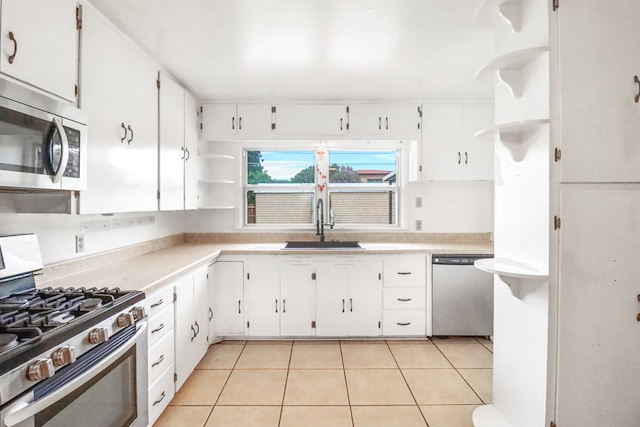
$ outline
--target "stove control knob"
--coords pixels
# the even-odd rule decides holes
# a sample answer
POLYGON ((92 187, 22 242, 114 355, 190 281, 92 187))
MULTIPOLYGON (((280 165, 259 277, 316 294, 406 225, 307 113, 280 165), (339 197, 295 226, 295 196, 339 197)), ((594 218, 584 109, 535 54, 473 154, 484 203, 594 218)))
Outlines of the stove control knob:
POLYGON ((109 334, 107 329, 103 327, 99 327, 94 329, 89 333, 88 339, 91 344, 98 344, 106 342, 109 338, 109 334))
POLYGON ((131 313, 123 313, 118 316, 116 322, 117 326, 122 327, 127 327, 133 325, 135 322, 135 318, 133 314, 131 313))
POLYGON ((146 315, 144 307, 134 307, 133 309, 132 307, 131 313, 133 316, 135 321, 137 321, 143 319, 146 315))
POLYGON ((41 359, 32 363, 28 368, 27 374, 29 379, 32 381, 37 381, 52 377, 55 373, 55 369, 53 363, 51 359, 41 359))
POLYGON ((52 359, 54 365, 59 367, 68 365, 76 361, 75 351, 73 347, 69 346, 67 347, 61 347, 55 350, 52 354, 52 359))

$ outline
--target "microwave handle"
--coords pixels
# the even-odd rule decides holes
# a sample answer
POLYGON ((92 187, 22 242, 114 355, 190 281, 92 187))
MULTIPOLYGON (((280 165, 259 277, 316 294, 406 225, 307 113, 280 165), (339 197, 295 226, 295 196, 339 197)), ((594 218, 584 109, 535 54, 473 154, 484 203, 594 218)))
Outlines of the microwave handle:
POLYGON ((4 418, 4 424, 8 427, 16 426, 26 420, 31 418, 41 411, 47 408, 56 402, 70 394, 77 389, 91 380, 97 374, 114 362, 136 344, 140 336, 147 333, 147 322, 145 321, 128 341, 111 354, 106 357, 70 382, 57 390, 37 401, 22 407, 8 414, 4 418))
MULTIPOLYGON (((59 166, 57 170, 51 178, 53 183, 58 183, 65 171, 68 163, 69 155, 69 148, 68 139, 65 131, 60 119, 57 117, 53 117, 53 123, 56 127, 60 135, 62 145, 61 148, 61 157, 59 166)), ((52 144, 52 141, 49 141, 49 144, 52 144)), ((48 147, 51 149, 53 147, 48 147)))

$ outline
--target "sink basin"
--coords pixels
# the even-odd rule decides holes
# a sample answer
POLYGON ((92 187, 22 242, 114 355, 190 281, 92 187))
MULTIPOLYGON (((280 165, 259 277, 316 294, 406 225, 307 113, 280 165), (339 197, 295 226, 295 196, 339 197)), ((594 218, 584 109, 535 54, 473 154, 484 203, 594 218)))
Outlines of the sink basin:
POLYGON ((325 242, 317 241, 287 241, 283 249, 291 249, 312 250, 325 249, 329 250, 344 249, 363 249, 363 248, 358 241, 323 241, 325 242))

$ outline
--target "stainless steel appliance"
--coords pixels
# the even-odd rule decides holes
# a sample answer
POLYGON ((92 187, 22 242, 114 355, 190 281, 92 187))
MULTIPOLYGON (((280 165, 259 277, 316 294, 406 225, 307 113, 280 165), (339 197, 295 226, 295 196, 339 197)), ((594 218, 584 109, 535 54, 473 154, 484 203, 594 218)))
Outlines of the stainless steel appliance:
POLYGON ((475 260, 482 258, 490 258, 492 255, 432 255, 432 262, 433 269, 432 276, 432 335, 437 336, 493 336, 493 299, 494 295, 493 276, 477 270, 473 265, 475 260))
POLYGON ((147 377, 147 321, 143 306, 144 294, 138 291, 123 291, 119 289, 71 288, 35 288, 34 276, 42 267, 36 235, 25 235, 0 237, 0 426, 107 426, 118 427, 123 426, 146 427, 148 422, 147 377))
POLYGON ((72 105, 46 96, 6 80, 0 78, 0 187, 46 190, 86 190, 86 157, 87 135, 86 117, 81 111, 72 105))

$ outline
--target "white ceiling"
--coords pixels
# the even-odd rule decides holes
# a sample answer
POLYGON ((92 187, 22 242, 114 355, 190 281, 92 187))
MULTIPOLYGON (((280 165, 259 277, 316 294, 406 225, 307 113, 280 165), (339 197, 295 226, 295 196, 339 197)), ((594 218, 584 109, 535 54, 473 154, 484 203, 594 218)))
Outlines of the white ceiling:
POLYGON ((494 87, 474 80, 475 72, 493 57, 493 32, 474 23, 474 12, 480 0, 90 0, 102 13, 160 62, 166 70, 202 100, 459 100, 492 99, 494 87))

